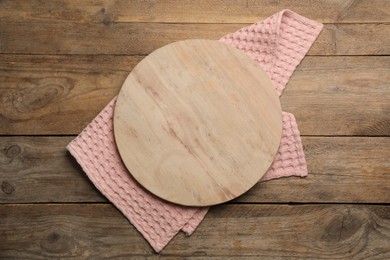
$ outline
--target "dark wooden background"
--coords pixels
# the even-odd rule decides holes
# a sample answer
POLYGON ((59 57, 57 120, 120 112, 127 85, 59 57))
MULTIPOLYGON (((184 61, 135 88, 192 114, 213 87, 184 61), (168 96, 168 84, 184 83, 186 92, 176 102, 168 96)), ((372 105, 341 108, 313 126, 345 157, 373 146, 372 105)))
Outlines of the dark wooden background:
POLYGON ((97 191, 65 149, 66 144, 76 136, 118 91, 129 72, 144 56, 159 47, 177 40, 192 38, 218 39, 228 33, 287 8, 325 24, 324 30, 292 77, 281 100, 283 109, 295 114, 302 135, 310 175, 305 179, 289 178, 258 184, 249 192, 231 203, 214 207, 194 234, 188 238, 180 233, 159 256, 177 257, 188 256, 199 258, 215 257, 274 258, 390 259, 390 56, 390 0, 357 1, 282 0, 152 1, 76 1, 0 0, 0 257, 8 258, 109 257, 157 257, 148 244, 120 213, 97 191))

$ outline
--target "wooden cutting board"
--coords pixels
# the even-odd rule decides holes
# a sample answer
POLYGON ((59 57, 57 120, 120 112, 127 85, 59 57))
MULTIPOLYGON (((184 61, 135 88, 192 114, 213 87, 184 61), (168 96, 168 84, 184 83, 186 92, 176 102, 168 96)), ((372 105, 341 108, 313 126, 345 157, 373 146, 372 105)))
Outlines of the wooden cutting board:
POLYGON ((152 193, 170 202, 191 206, 207 206, 226 202, 239 196, 247 191, 260 180, 271 164, 278 149, 282 131, 282 119, 280 102, 272 82, 258 64, 241 51, 216 41, 206 40, 187 40, 170 44, 155 51, 142 60, 129 75, 121 88, 116 104, 114 118, 114 132, 118 149, 124 163, 135 179, 152 193))

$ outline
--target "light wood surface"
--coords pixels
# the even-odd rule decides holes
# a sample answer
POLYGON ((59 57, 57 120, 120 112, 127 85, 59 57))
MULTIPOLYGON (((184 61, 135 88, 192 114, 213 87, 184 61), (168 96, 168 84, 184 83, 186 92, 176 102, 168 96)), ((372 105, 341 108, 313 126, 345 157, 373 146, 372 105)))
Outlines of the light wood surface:
POLYGON ((122 86, 116 103, 114 117, 114 132, 118 150, 126 167, 138 182, 154 194, 168 201, 187 206, 206 206, 218 204, 234 199, 247 191, 259 181, 272 163, 280 143, 282 128, 282 119, 280 102, 274 86, 263 69, 244 53, 217 41, 196 39, 176 42, 158 49, 142 60, 131 72, 122 86))
POLYGON ((389 259, 390 175, 390 64, 389 1, 312 0, 255 0, 177 1, 67 0, 45 1, 2 0, 0 4, 0 204, 0 258, 39 259, 74 257, 79 258, 111 257, 141 259, 279 259, 389 259), (132 225, 97 191, 65 149, 66 144, 76 136, 118 92, 130 71, 144 56, 167 43, 195 37, 217 39, 225 33, 262 19, 286 7, 310 18, 326 23, 324 31, 292 76, 281 100, 283 110, 294 113, 301 133, 309 171, 308 178, 285 178, 257 184, 248 192, 227 204, 214 207, 191 238, 179 233, 161 254, 157 256, 132 225))

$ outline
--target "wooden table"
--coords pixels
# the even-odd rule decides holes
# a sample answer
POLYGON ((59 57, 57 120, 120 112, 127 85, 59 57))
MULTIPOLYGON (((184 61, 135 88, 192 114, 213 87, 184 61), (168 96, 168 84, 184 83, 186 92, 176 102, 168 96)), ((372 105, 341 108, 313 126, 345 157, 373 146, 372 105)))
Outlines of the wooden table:
POLYGON ((0 6, 0 257, 8 258, 107 257, 156 257, 149 245, 127 220, 97 191, 65 149, 66 144, 75 137, 118 91, 129 72, 144 56, 159 47, 174 41, 192 38, 216 39, 247 24, 260 20, 286 7, 325 24, 324 30, 292 77, 281 99, 283 110, 294 113, 301 131, 309 172, 308 178, 287 178, 258 184, 245 195, 230 203, 213 208, 194 234, 188 238, 179 233, 160 255, 171 257, 192 256, 198 258, 216 257, 272 258, 283 257, 382 259, 390 258, 390 59, 390 4, 388 0, 365 1, 246 1, 189 1, 37 1, 2 0, 0 6))

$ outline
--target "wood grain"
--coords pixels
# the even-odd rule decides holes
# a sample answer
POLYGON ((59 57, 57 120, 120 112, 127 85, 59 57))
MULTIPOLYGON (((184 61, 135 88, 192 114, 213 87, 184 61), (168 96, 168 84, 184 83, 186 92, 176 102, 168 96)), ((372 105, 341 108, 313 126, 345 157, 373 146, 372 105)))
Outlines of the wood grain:
POLYGON ((97 114, 118 92, 126 77, 133 67, 140 61, 142 57, 136 56, 127 57, 105 56, 34 56, 2 55, 0 59, 0 124, 1 134, 72 134, 79 133, 97 114))
MULTIPOLYGON (((287 257, 291 258, 364 259, 386 259, 390 257, 389 243, 390 235, 390 208, 385 206, 347 205, 229 205, 213 207, 195 233, 190 238, 179 233, 160 255, 163 257, 220 257, 224 256, 274 258, 287 257)), ((22 258, 55 258, 62 257, 93 258, 134 257, 151 256, 152 250, 142 237, 112 205, 79 205, 52 205, 0 205, 0 216, 2 220, 0 242, 0 257, 5 258, 15 257, 22 258)))
POLYGON ((311 58, 307 57, 300 65, 290 80, 281 98, 283 110, 293 113, 297 119, 301 134, 308 135, 390 135, 390 57, 357 57, 311 58))
POLYGON ((284 180, 277 180, 258 184, 251 190, 243 196, 239 198, 239 201, 246 202, 259 202, 266 201, 270 202, 279 201, 315 202, 362 203, 390 203, 390 181, 388 177, 390 172, 390 166, 389 162, 390 154, 390 138, 350 137, 302 137, 306 159, 308 166, 309 176, 303 179, 299 178, 288 178, 284 180))
POLYGON ((0 203, 7 203, 48 202, 79 202, 88 201, 92 202, 99 201, 106 201, 94 187, 80 167, 70 154, 66 151, 65 147, 74 137, 0 137, 0 148, 0 203))
MULTIPOLYGON (((57 21, 49 22, 32 22, 0 20, 0 53, 39 54, 104 54, 127 55, 143 55, 148 54, 160 47, 176 41, 188 39, 209 39, 216 40, 229 33, 235 31, 248 24, 187 24, 179 23, 175 24, 161 23, 108 23, 102 24, 92 23, 61 22, 57 21)), ((307 55, 390 55, 390 27, 386 24, 326 24, 323 30, 309 51, 307 55)))
MULTIPOLYGON (((390 181, 388 177, 390 172, 389 160, 390 156, 390 138, 380 137, 371 138, 365 137, 303 137, 303 143, 308 165, 309 176, 303 179, 295 177, 269 181, 258 184, 246 194, 233 202, 258 203, 280 203, 291 202, 310 203, 390 203, 390 181)), ((96 191, 74 159, 66 152, 65 147, 73 137, 0 137, 0 203, 28 203, 37 202, 41 203, 54 202, 58 203, 67 202, 103 202, 107 201, 96 191)))
POLYGON ((390 0, 357 1, 349 0, 277 0, 217 0, 213 1, 169 0, 164 1, 120 0, 46 1, 0 0, 0 258, 93 258, 108 257, 153 259, 157 258, 234 259, 322 258, 337 259, 389 259, 389 219, 390 97, 390 56, 390 37, 390 0), (76 135, 117 94, 127 75, 142 57, 159 47, 177 40, 195 38, 217 39, 227 33, 264 18, 284 8, 289 8, 307 17, 327 24, 307 56, 294 74, 281 100, 284 110, 295 114, 302 135, 315 135, 303 138, 309 171, 307 179, 287 178, 258 184, 248 193, 229 204, 213 208, 197 231, 189 239, 180 233, 160 255, 154 255, 148 244, 123 216, 96 191, 77 164, 65 150, 65 146, 74 136, 31 137, 14 135, 76 135), (303 202, 311 205, 281 205, 289 202, 303 202), (323 203, 342 203, 336 206, 323 203), (39 203, 24 205, 11 203, 39 203), (270 203, 262 206, 254 203, 270 203), (387 205, 364 205, 368 203, 387 205))
POLYGON ((116 103, 113 122, 116 144, 123 163, 135 179, 145 188, 159 197, 171 202, 188 206, 208 206, 222 203, 234 199, 246 192, 261 179, 271 165, 278 150, 282 133, 282 113, 279 97, 271 80, 263 69, 252 59, 237 49, 216 41, 195 39, 172 43, 155 51, 142 60, 129 74, 120 90, 116 103))
MULTIPOLYGON (((143 57, 139 56, 77 55, 23 55, 1 54, 0 61, 0 134, 78 134, 118 92, 130 71, 143 57)), ((293 113, 296 117, 302 135, 347 135, 390 136, 390 57, 384 56, 366 57, 362 56, 356 57, 310 57, 305 58, 294 73, 281 99, 283 110, 293 113)))
POLYGON ((242 1, 230 0, 215 0, 211 1, 203 0, 194 1, 190 0, 145 1, 141 0, 134 1, 120 0, 112 1, 104 0, 94 1, 90 0, 76 1, 46 1, 32 0, 28 1, 18 0, 2 0, 0 12, 0 19, 4 19, 16 21, 42 21, 46 22, 59 21, 92 22, 100 23, 119 22, 153 22, 176 23, 249 23, 264 19, 281 10, 287 8, 309 18, 325 23, 377 23, 390 22, 390 3, 386 0, 362 1, 338 0, 312 0, 308 2, 297 0, 281 0, 277 1, 257 0, 242 1))

